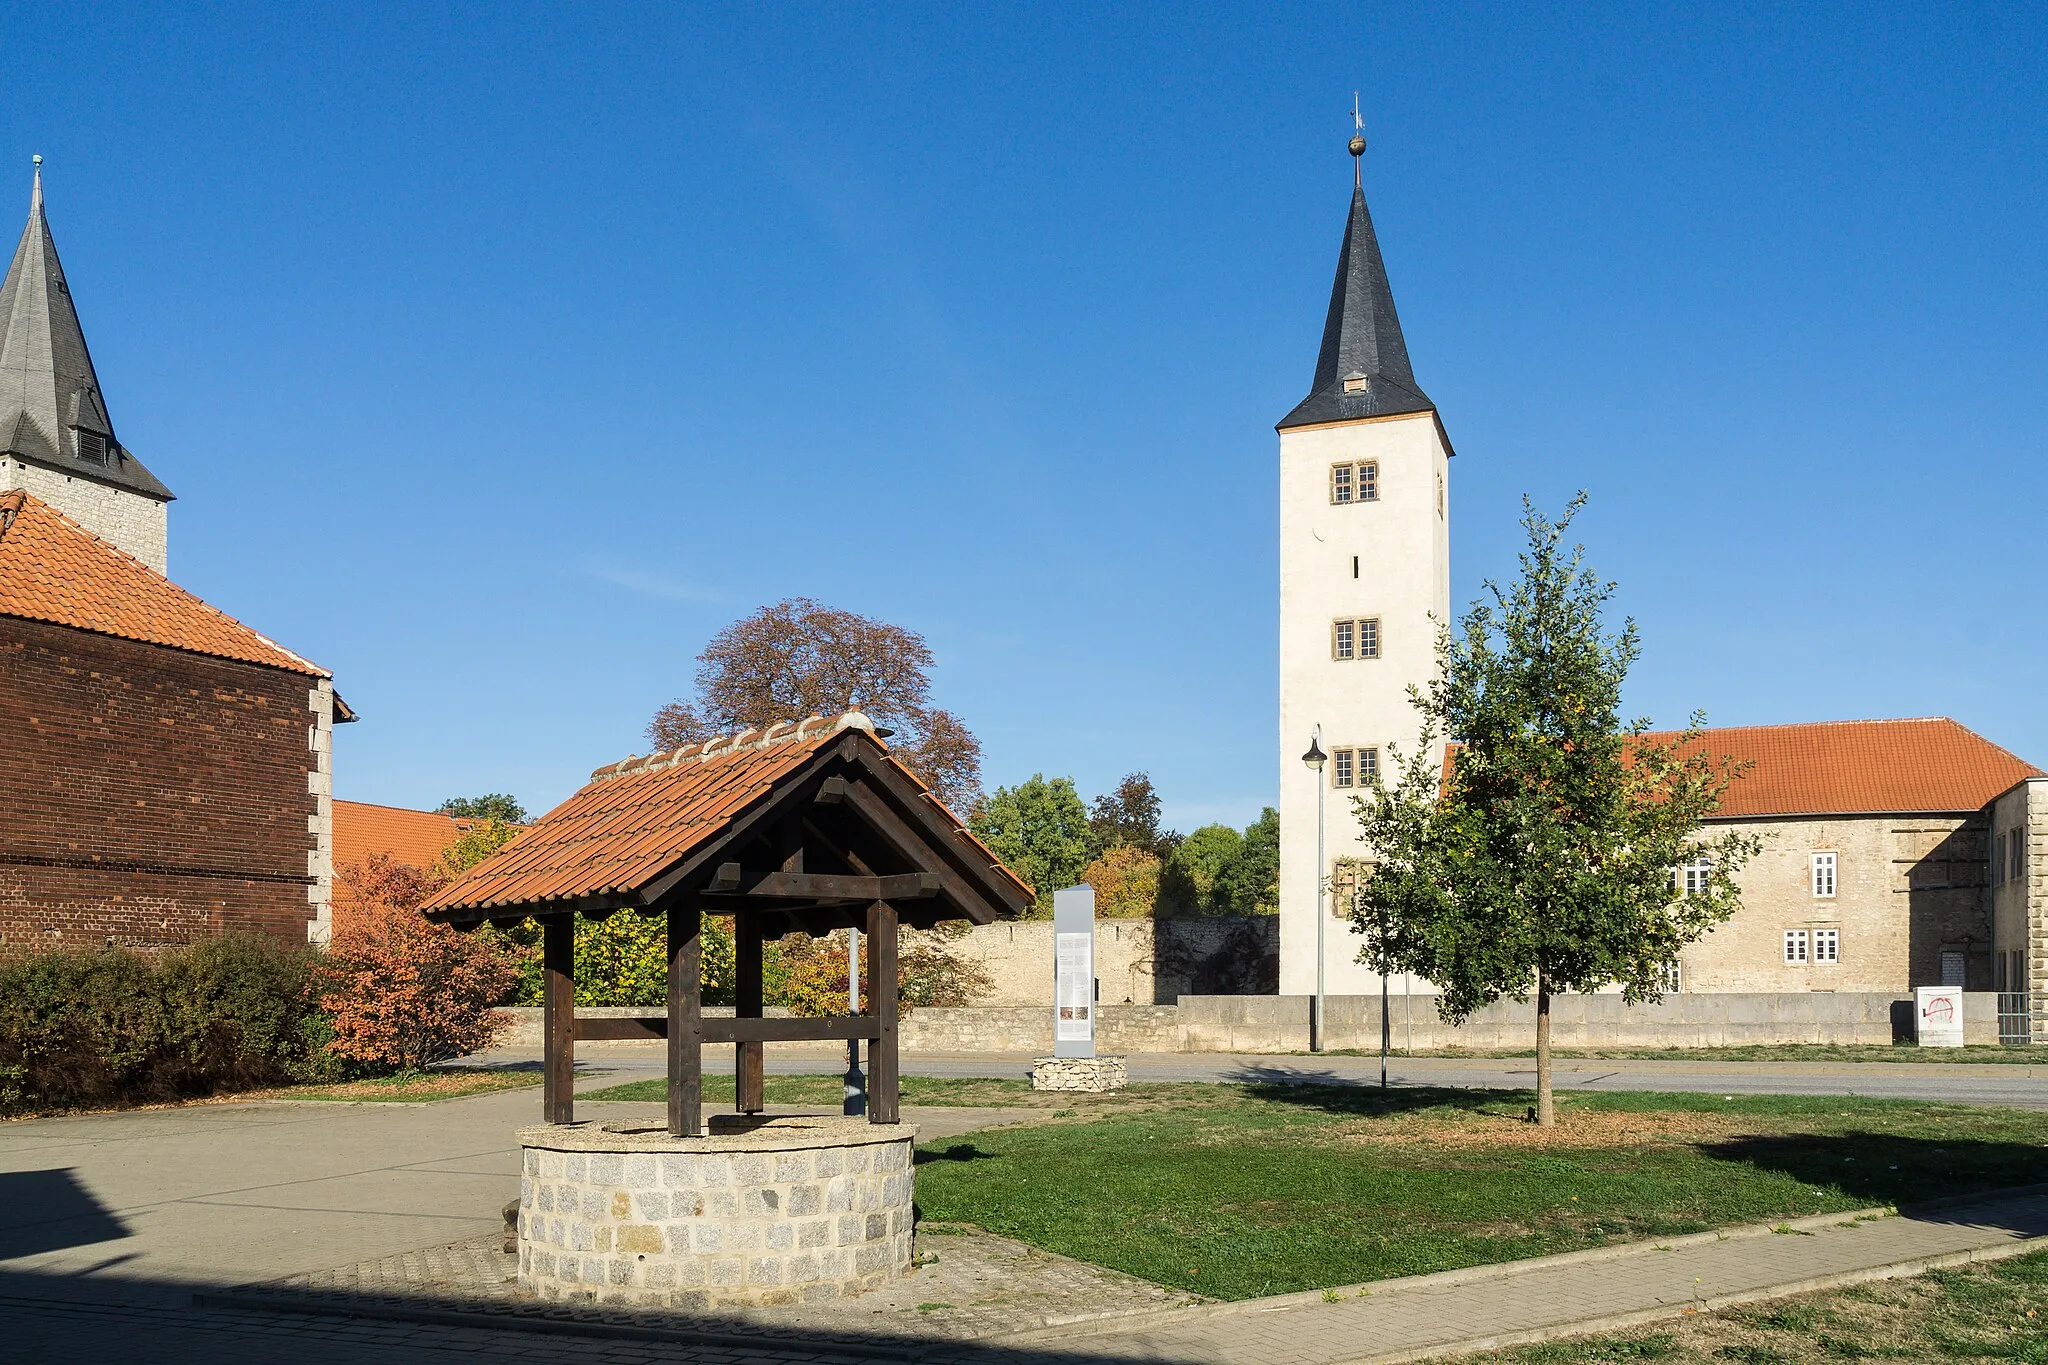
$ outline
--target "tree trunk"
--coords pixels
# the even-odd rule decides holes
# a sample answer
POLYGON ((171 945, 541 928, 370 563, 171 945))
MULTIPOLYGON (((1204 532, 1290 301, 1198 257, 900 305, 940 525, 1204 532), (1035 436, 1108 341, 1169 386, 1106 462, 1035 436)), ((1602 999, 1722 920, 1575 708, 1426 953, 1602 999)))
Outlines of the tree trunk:
POLYGON ((1538 1125, 1546 1127, 1555 1125, 1551 1048, 1551 999, 1547 979, 1539 973, 1536 999, 1537 1005, 1537 1103, 1536 1112, 1538 1125))

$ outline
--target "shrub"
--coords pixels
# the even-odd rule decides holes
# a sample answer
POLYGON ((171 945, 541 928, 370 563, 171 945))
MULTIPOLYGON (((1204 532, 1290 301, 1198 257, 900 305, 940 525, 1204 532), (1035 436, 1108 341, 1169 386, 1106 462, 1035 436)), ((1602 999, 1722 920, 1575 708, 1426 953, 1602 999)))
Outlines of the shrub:
POLYGON ((489 937, 429 923, 417 908, 434 882, 427 875, 380 854, 336 872, 336 901, 348 903, 348 914, 338 915, 334 939, 316 974, 321 1006, 333 1027, 328 1053, 369 1071, 414 1070, 488 1046, 507 1019, 490 1008, 510 991, 518 977, 514 961, 489 937))
POLYGON ((1081 879, 1095 890, 1097 916, 1105 918, 1144 918, 1154 914, 1160 891, 1161 860, 1150 851, 1127 845, 1117 845, 1109 848, 1082 870, 1081 879))
POLYGON ((41 954, 0 966, 0 1111, 19 1112, 163 1102, 320 1076, 320 1026, 308 990, 314 957, 309 949, 253 937, 233 936, 192 945, 149 958, 125 951, 41 954))
MULTIPOLYGON (((662 917, 621 912, 599 922, 579 917, 575 925, 575 1002, 583 1006, 658 1006, 667 1003, 666 929, 662 917)), ((704 1004, 732 1004, 734 999, 735 951, 731 919, 707 916, 703 919, 700 984, 704 1004)), ((517 977, 506 1003, 536 1007, 543 1003, 543 972, 540 925, 528 919, 504 931, 485 930, 514 953, 517 977)))
MULTIPOLYGON (((793 1014, 812 1017, 845 1014, 848 1006, 848 950, 844 931, 819 938, 794 933, 772 946, 764 965, 764 976, 771 985, 765 1003, 785 1005, 793 1014)), ((965 924, 946 923, 931 931, 899 929, 898 1002, 906 1008, 967 1005, 993 988, 993 979, 981 962, 956 954, 950 945, 969 931, 965 924)), ((868 964, 868 939, 862 937, 860 967, 864 982, 868 964)))

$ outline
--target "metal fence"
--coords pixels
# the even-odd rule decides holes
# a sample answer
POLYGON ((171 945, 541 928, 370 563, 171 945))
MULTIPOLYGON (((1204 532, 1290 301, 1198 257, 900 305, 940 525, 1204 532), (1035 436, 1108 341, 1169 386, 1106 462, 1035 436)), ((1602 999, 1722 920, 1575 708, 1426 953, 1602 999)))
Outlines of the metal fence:
POLYGON ((1999 992, 1997 996, 1997 1015, 1999 1043, 2011 1045, 2026 1045, 2032 1042, 2032 1026, 2029 995, 2024 992, 1999 992))

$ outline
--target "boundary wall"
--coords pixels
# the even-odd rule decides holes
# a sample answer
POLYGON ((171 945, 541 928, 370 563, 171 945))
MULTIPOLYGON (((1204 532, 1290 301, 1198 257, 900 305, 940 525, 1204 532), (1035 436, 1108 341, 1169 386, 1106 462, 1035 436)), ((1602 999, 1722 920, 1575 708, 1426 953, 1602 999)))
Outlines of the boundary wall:
MULTIPOLYGON (((1913 1040, 1913 998, 1890 993, 1809 993, 1675 994, 1656 1004, 1630 1005, 1618 995, 1565 995, 1553 999, 1553 1043, 1559 1047, 1699 1047, 1813 1043, 1886 1045, 1913 1040)), ((1176 1005, 1103 1004, 1097 1047, 1103 1053, 1290 1053, 1307 1051, 1310 998, 1305 996, 1182 996, 1176 1005)), ((1053 1047, 1050 1003, 914 1009, 901 1016, 900 1048, 908 1054, 987 1053, 1047 1055, 1053 1047)), ((1534 1044, 1534 1003, 1499 1002, 1455 1029, 1438 1019, 1433 994, 1393 995, 1388 1003, 1394 1049, 1531 1049, 1534 1044)), ((1329 996, 1330 1048, 1376 1050, 1380 1040, 1380 997, 1329 996)), ((1970 1044, 1997 1043, 1996 993, 1965 994, 1965 1039, 1970 1044)), ((515 1021, 498 1046, 536 1049, 540 1044, 540 1009, 505 1010, 515 1021)), ((775 1053, 843 1057, 843 1044, 777 1044, 775 1053)), ((580 1043, 578 1053, 600 1057, 612 1049, 659 1050, 662 1043, 580 1043)), ((622 1008, 579 1011, 594 1017, 659 1016, 662 1010, 622 1008)), ((706 1016, 730 1016, 732 1009, 711 1007, 706 1016)))

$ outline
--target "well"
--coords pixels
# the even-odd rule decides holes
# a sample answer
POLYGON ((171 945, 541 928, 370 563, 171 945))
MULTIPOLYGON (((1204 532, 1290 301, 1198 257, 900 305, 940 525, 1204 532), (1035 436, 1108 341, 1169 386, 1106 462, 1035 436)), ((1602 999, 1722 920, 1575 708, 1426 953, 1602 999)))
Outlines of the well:
POLYGON ((765 1120, 719 1115, 706 1136, 675 1138, 660 1126, 578 1124, 533 1126, 517 1133, 525 1154, 519 1220, 519 1284, 540 1298, 694 1308, 808 1302, 862 1293, 908 1271, 912 1255, 914 1126, 829 1117, 781 1117, 765 1120))

